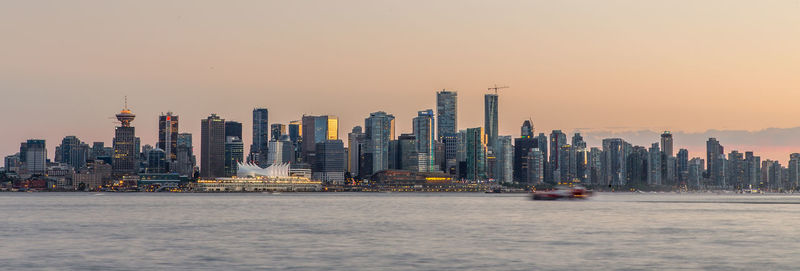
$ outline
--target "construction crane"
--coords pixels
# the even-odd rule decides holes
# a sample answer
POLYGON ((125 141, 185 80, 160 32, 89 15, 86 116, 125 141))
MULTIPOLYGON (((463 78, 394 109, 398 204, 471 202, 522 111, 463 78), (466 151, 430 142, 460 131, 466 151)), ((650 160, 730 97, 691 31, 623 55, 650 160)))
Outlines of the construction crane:
POLYGON ((489 87, 488 90, 491 91, 493 90, 496 96, 498 94, 498 90, 502 89, 509 88, 508 86, 499 86, 495 84, 494 87, 489 87))

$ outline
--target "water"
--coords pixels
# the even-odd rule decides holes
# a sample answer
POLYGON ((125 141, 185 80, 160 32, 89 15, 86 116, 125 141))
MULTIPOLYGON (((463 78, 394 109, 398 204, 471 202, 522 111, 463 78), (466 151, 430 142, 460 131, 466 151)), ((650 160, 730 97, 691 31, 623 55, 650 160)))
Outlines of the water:
POLYGON ((751 195, 601 194, 587 201, 532 202, 520 194, 331 193, 236 194, 59 193, 0 193, 0 269, 103 270, 238 270, 261 269, 293 270, 612 270, 693 269, 724 270, 798 270, 800 263, 795 257, 800 248, 800 196, 751 195))

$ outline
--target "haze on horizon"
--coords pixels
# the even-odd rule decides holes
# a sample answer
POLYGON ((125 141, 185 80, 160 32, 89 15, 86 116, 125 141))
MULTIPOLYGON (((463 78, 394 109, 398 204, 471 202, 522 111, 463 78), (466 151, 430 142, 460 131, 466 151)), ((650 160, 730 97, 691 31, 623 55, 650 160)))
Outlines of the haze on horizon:
MULTIPOLYGON (((2 128, 0 135, 0 155, 14 154, 23 140, 43 137, 51 154, 64 136, 75 135, 85 142, 103 141, 110 146, 114 128, 112 117, 121 109, 125 94, 137 118, 133 123, 143 144, 155 145, 158 114, 171 110, 181 116, 180 131, 194 133, 198 149, 200 120, 212 113, 243 123, 245 146, 250 145, 251 108, 269 107, 271 123, 287 123, 306 114, 332 114, 340 117, 340 139, 372 112, 381 110, 396 115, 398 133, 411 131, 411 119, 417 111, 435 107, 435 91, 445 88, 459 92, 459 129, 483 125, 483 95, 493 83, 512 86, 500 92, 500 134, 518 136, 521 122, 532 117, 538 133, 557 129, 592 133, 671 130, 697 134, 710 129, 756 131, 768 128, 786 129, 800 126, 793 109, 800 96, 800 1, 282 1, 75 1, 6 1, 0 4, 0 77, 2 128)), ((721 140, 726 149, 753 150, 764 158, 787 160, 789 152, 800 152, 799 133, 783 133, 756 146, 721 140)), ((704 142, 684 142, 676 135, 676 148, 689 145, 692 156, 704 157, 704 142)), ((658 142, 658 138, 625 138, 635 144, 658 142)))

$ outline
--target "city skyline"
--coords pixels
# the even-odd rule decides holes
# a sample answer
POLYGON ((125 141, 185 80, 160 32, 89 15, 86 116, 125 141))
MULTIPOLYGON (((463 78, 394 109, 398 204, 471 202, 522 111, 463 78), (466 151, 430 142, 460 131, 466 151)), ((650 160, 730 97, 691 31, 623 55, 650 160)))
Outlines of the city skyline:
MULTIPOLYGON (((766 157, 784 162, 800 145, 787 140, 798 137, 800 124, 788 113, 800 95, 797 89, 799 33, 796 1, 757 3, 748 1, 643 3, 632 1, 515 2, 502 5, 477 2, 426 2, 421 10, 413 5, 362 3, 353 9, 327 2, 308 3, 260 2, 245 6, 193 1, 190 9, 178 2, 153 7, 146 3, 80 2, 76 4, 22 2, 3 4, 0 15, 5 25, 24 25, 27 31, 10 31, 0 51, 0 87, 18 99, 1 99, 0 108, 25 118, 4 117, 6 128, 0 137, 0 154, 13 154, 16 143, 35 137, 58 143, 64 135, 74 135, 87 142, 101 141, 111 145, 113 112, 119 111, 121 97, 127 94, 138 117, 135 126, 143 144, 156 144, 157 116, 172 110, 183 119, 182 131, 199 135, 197 121, 212 113, 247 124, 253 107, 270 108, 270 123, 287 123, 307 115, 335 115, 341 118, 339 139, 371 112, 384 110, 397 118, 397 134, 411 132, 411 120, 420 109, 436 107, 432 92, 443 88, 460 92, 458 127, 478 127, 483 123, 483 96, 494 83, 512 86, 500 92, 499 135, 516 135, 520 122, 531 117, 538 133, 559 129, 569 134, 578 127, 592 147, 599 145, 591 131, 673 131, 676 146, 688 146, 692 156, 700 156, 704 140, 682 141, 680 132, 697 133, 708 130, 758 131, 770 128, 772 142, 733 142, 712 133, 702 137, 716 137, 729 148, 755 151, 766 157)), ((658 138, 637 140, 620 135, 636 145, 648 146, 658 138)), ((249 127, 245 126, 245 148, 249 148, 249 127)))

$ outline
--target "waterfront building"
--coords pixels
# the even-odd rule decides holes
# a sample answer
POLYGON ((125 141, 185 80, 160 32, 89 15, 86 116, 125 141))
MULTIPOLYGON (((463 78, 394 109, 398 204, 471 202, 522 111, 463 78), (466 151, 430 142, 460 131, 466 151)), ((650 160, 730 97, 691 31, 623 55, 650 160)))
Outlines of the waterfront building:
POLYGON ((244 161, 244 146, 242 141, 239 137, 233 136, 228 136, 225 141, 224 162, 224 176, 234 176, 238 170, 237 166, 244 161))
POLYGON ((418 170, 421 171, 428 172, 439 171, 438 165, 435 164, 434 155, 435 140, 434 136, 433 117, 433 110, 427 109, 428 110, 418 111, 418 115, 413 120, 413 131, 416 141, 416 151, 418 155, 418 170))
POLYGON ((794 188, 798 187, 798 181, 800 181, 800 153, 792 153, 789 160, 787 168, 788 168, 788 174, 787 178, 788 184, 790 188, 794 188))
POLYGON ((725 176, 724 163, 723 165, 725 159, 724 154, 724 147, 714 138, 709 138, 707 142, 707 176, 714 186, 721 187, 725 186, 725 176))
POLYGON ((364 150, 366 142, 366 135, 364 134, 361 126, 355 126, 352 130, 348 135, 348 158, 347 171, 350 172, 351 176, 359 176, 359 171, 361 162, 361 158, 365 150, 364 150))
POLYGON ((160 148, 156 148, 151 150, 147 153, 147 166, 145 169, 146 173, 167 173, 167 159, 166 152, 160 148))
POLYGON ((437 131, 436 136, 438 136, 438 141, 442 142, 444 136, 448 134, 452 135, 457 133, 457 92, 453 91, 441 90, 443 91, 437 92, 437 131))
POLYGON ((688 177, 687 186, 697 189, 703 187, 702 181, 703 177, 704 167, 705 163, 703 159, 697 158, 692 158, 688 164, 688 177))
POLYGON ((219 177, 225 176, 225 147, 226 143, 225 132, 225 120, 215 114, 211 114, 208 118, 201 120, 201 151, 200 176, 208 178, 219 177))
POLYGON ((122 111, 115 116, 121 125, 115 128, 115 136, 113 140, 113 146, 114 152, 112 162, 113 175, 118 176, 132 175, 138 173, 138 166, 137 159, 139 155, 139 150, 136 143, 137 139, 135 136, 135 128, 131 124, 135 117, 135 116, 127 107, 127 102, 122 111))
POLYGON ((491 150, 495 146, 498 135, 498 94, 485 94, 484 99, 485 104, 484 111, 484 119, 485 117, 484 129, 486 136, 486 142, 487 148, 491 150))
MULTIPOLYGON (((681 148, 677 153, 676 157, 676 161, 677 179, 679 184, 686 185, 688 178, 688 165, 689 159, 688 150, 681 148)), ((751 156, 753 152, 749 152, 751 156)))
POLYGON ((393 169, 415 171, 419 171, 420 163, 419 162, 420 156, 417 150, 415 134, 401 134, 397 139, 390 141, 389 150, 389 169, 393 169))
POLYGON ((192 134, 188 133, 178 133, 177 148, 177 157, 174 169, 171 169, 171 172, 176 172, 183 176, 194 177, 195 172, 194 169, 196 165, 196 158, 193 152, 192 138, 192 134))
POLYGON ((604 182, 600 185, 621 186, 626 185, 627 167, 626 163, 628 154, 632 148, 630 144, 619 138, 609 138, 602 141, 603 147, 603 154, 602 167, 604 170, 604 182))
MULTIPOLYGON (((538 147, 536 138, 526 137, 523 135, 522 137, 516 138, 514 143, 513 180, 520 183, 532 183, 528 175, 531 171, 529 169, 529 165, 531 150, 538 147)), ((541 154, 541 150, 536 152, 541 154)), ((524 128, 522 133, 524 134, 524 128)))
POLYGON ((361 174, 365 176, 370 176, 376 172, 389 168, 389 142, 395 138, 395 117, 382 111, 371 113, 369 117, 365 119, 365 131, 367 143, 365 162, 364 172, 361 174))
POLYGON ((659 148, 659 143, 653 143, 649 151, 648 163, 647 184, 650 185, 661 185, 662 183, 661 176, 662 178, 662 171, 661 166, 662 164, 661 159, 663 158, 661 150, 659 148))
POLYGON ((443 146, 443 157, 444 159, 442 168, 444 169, 444 172, 452 174, 457 174, 458 165, 458 161, 459 139, 458 133, 445 133, 444 135, 440 135, 441 142, 443 146))
POLYGON ((177 160, 177 143, 179 132, 179 117, 171 112, 159 115, 158 132, 158 140, 156 147, 164 151, 167 165, 166 170, 173 171, 175 170, 175 164, 177 160))
POLYGON ((345 166, 346 164, 344 146, 342 141, 337 139, 338 140, 327 140, 316 144, 317 157, 312 172, 313 179, 321 181, 324 183, 335 184, 343 184, 344 180, 345 166))
POLYGON ((466 166, 465 179, 473 181, 486 179, 486 153, 487 147, 485 142, 487 138, 481 126, 476 128, 468 128, 465 133, 466 138, 465 142, 466 150, 466 166))
POLYGON ((530 185, 538 185, 544 183, 544 173, 545 159, 543 154, 539 148, 532 148, 526 156, 527 160, 527 168, 523 169, 527 171, 526 178, 524 182, 530 185))
POLYGON ((543 160, 544 166, 544 178, 545 182, 552 182, 552 173, 549 168, 550 168, 550 164, 548 160, 548 140, 547 136, 543 133, 539 133, 539 134, 535 139, 536 143, 535 144, 539 149, 543 156, 544 162, 543 160))
POLYGON ((203 178, 197 181, 194 190, 200 192, 245 192, 268 191, 282 191, 307 192, 320 191, 322 186, 320 181, 310 180, 309 178, 292 174, 288 164, 281 164, 271 165, 266 168, 262 168, 254 164, 239 164, 237 167, 237 174, 233 177, 203 178))
POLYGON ((511 142, 511 136, 499 136, 497 140, 497 144, 495 150, 495 156, 497 160, 495 167, 495 172, 494 176, 497 181, 501 183, 508 183, 513 182, 513 162, 514 158, 513 153, 513 147, 511 142))
POLYGON ((266 166, 266 160, 269 137, 269 131, 270 127, 269 120, 269 113, 267 108, 254 108, 252 112, 252 144, 250 148, 250 153, 249 157, 253 158, 252 162, 261 166, 266 166))
POLYGON ((20 155, 22 158, 22 166, 25 172, 32 175, 37 174, 44 174, 47 169, 47 153, 45 140, 37 139, 30 139, 25 142, 21 143, 20 151, 20 155))
POLYGON ((551 173, 550 180, 551 182, 556 183, 561 180, 561 173, 562 167, 560 155, 562 154, 561 150, 562 146, 568 144, 567 142, 566 135, 560 130, 552 130, 550 137, 550 149, 549 172, 551 173))

